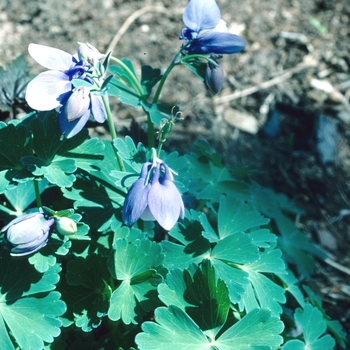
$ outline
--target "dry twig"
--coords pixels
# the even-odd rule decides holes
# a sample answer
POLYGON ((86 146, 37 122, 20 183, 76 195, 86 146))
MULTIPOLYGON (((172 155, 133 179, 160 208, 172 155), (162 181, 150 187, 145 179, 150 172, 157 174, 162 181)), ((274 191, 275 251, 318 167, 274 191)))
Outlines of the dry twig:
POLYGON ((156 12, 167 13, 167 11, 164 7, 160 6, 146 6, 132 13, 126 20, 115 35, 109 45, 107 49, 107 52, 111 52, 118 43, 121 38, 125 33, 133 22, 139 17, 148 12, 156 12))
POLYGON ((288 70, 284 71, 284 73, 268 81, 262 83, 258 85, 247 88, 222 97, 216 97, 214 100, 216 104, 224 103, 246 96, 250 95, 263 89, 266 89, 278 84, 290 78, 295 74, 307 68, 315 67, 317 63, 313 58, 308 55, 304 58, 303 62, 300 63, 296 66, 288 70))
POLYGON ((324 261, 329 265, 336 269, 345 273, 349 275, 350 275, 350 269, 328 258, 327 257, 324 261))

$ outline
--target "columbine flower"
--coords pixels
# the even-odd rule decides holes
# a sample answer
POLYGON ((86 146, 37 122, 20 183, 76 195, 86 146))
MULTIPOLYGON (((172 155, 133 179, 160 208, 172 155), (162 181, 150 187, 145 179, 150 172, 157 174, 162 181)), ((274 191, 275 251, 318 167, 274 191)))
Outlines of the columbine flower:
POLYGON ((26 94, 26 100, 31 108, 41 111, 47 111, 55 108, 60 107, 59 122, 62 133, 68 138, 72 137, 78 133, 84 127, 91 115, 95 121, 100 123, 104 122, 106 118, 106 112, 101 97, 90 93, 89 88, 81 87, 74 88, 71 81, 74 79, 80 79, 90 83, 93 87, 93 81, 85 73, 92 67, 89 63, 58 49, 36 44, 30 44, 28 48, 29 53, 36 62, 50 70, 40 74, 28 84, 26 94), (82 111, 77 114, 77 110, 82 111), (78 105, 82 102, 82 106, 78 105))
POLYGON ((172 177, 170 170, 164 162, 157 163, 154 167, 149 161, 143 165, 139 179, 132 185, 125 199, 123 210, 123 221, 126 225, 130 226, 140 218, 144 220, 156 220, 164 229, 169 230, 173 227, 179 218, 183 218, 184 214, 184 206, 181 195, 174 183, 172 177))
POLYGON ((190 0, 183 15, 183 21, 187 27, 182 30, 180 37, 180 39, 188 41, 188 46, 186 46, 186 50, 192 53, 200 53, 231 54, 236 53, 244 49, 246 43, 239 36, 229 33, 225 22, 220 17, 220 11, 215 0, 190 0))
POLYGON ((21 256, 28 255, 39 250, 44 246, 45 246, 48 240, 51 228, 54 222, 54 218, 47 218, 43 213, 37 212, 35 213, 27 214, 13 220, 0 231, 2 232, 6 232, 5 240, 12 256, 21 256))

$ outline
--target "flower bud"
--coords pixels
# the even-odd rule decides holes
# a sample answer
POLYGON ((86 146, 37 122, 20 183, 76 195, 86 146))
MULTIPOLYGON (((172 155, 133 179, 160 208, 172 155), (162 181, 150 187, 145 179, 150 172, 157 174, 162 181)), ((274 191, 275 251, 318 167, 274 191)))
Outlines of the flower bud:
POLYGON ((96 65, 99 60, 100 59, 104 57, 106 55, 101 54, 95 47, 88 43, 79 43, 80 45, 78 49, 78 56, 80 60, 84 60, 93 66, 97 66, 96 65))
POLYGON ((75 221, 67 217, 61 217, 59 218, 55 218, 55 227, 57 232, 63 235, 72 235, 76 233, 77 231, 77 225, 75 221))
POLYGON ((82 117, 88 110, 90 105, 90 93, 88 88, 81 86, 77 87, 68 99, 64 107, 64 112, 66 119, 70 122, 82 117))
POLYGON ((38 212, 34 213, 28 214, 13 220, 0 231, 5 233, 5 239, 6 247, 9 249, 12 256, 21 256, 28 255, 37 251, 46 245, 49 237, 51 227, 54 222, 54 218, 47 218, 43 213, 38 212))
POLYGON ((214 65, 207 64, 205 79, 206 84, 210 90, 213 94, 217 94, 222 90, 224 83, 224 72, 220 64, 217 63, 217 66, 212 66, 214 65))

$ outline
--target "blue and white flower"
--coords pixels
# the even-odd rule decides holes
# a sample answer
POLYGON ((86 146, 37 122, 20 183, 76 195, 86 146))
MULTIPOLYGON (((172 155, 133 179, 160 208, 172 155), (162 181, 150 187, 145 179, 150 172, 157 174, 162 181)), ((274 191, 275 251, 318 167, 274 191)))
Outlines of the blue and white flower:
POLYGON ((186 40, 186 50, 191 53, 201 53, 206 54, 210 53, 219 54, 232 54, 243 50, 245 46, 245 42, 243 39, 236 35, 229 33, 225 21, 221 20, 220 11, 215 0, 190 0, 183 15, 183 21, 186 26, 181 32, 180 39, 186 40))
POLYGON ((1 232, 5 232, 5 240, 7 248, 9 249, 12 256, 23 256, 28 255, 37 251, 46 245, 50 235, 50 231, 54 223, 54 219, 50 217, 46 217, 43 213, 39 212, 27 214, 13 220, 8 224, 2 228, 1 232))
POLYGON ((173 181, 173 177, 169 168, 163 161, 154 165, 150 161, 143 165, 139 179, 131 186, 125 199, 123 210, 123 221, 126 225, 130 226, 140 218, 147 221, 151 221, 156 220, 165 230, 170 230, 180 218, 184 218, 184 206, 181 195, 173 181))
POLYGON ((28 84, 26 92, 26 101, 31 108, 41 111, 47 111, 60 107, 59 120, 60 127, 64 136, 70 138, 77 134, 85 125, 91 116, 96 122, 103 123, 106 119, 106 111, 101 97, 90 93, 89 88, 80 86, 75 88, 72 83, 72 79, 82 79, 93 87, 94 82, 86 75, 92 65, 84 60, 80 60, 77 55, 71 55, 64 51, 46 46, 34 44, 30 44, 28 48, 29 53, 34 60, 41 65, 50 70, 40 74, 28 84))

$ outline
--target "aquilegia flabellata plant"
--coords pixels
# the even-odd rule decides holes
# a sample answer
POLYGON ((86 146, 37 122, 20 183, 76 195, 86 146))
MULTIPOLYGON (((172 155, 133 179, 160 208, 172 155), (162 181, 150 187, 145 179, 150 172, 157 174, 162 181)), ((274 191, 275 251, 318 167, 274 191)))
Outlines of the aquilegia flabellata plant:
POLYGON ((22 119, 0 124, 0 212, 4 225, 0 237, 0 349, 138 349, 142 350, 187 349, 269 349, 320 348, 327 350, 334 348, 335 341, 326 329, 345 347, 345 338, 339 323, 328 318, 318 297, 306 286, 303 290, 291 270, 306 276, 312 271, 310 253, 324 259, 324 252, 315 247, 295 225, 291 217, 301 213, 284 198, 250 180, 248 170, 229 171, 206 142, 195 143, 192 151, 181 155, 163 150, 163 146, 172 134, 174 124, 182 120, 177 107, 158 103, 161 92, 174 67, 183 65, 204 82, 213 94, 219 93, 224 86, 224 71, 220 61, 222 55, 236 53, 244 49, 245 41, 236 35, 229 33, 215 0, 190 0, 184 11, 180 41, 174 43, 178 50, 165 72, 145 64, 139 75, 131 60, 118 58, 111 53, 102 54, 90 43, 80 43, 76 54, 72 55, 61 50, 31 43, 28 51, 34 60, 48 70, 40 74, 29 83, 26 93, 27 103, 35 110, 22 119), (148 145, 128 137, 118 137, 109 102, 114 97, 131 106, 144 109, 147 119, 148 145), (107 124, 112 141, 90 137, 85 126, 88 120, 107 124))

